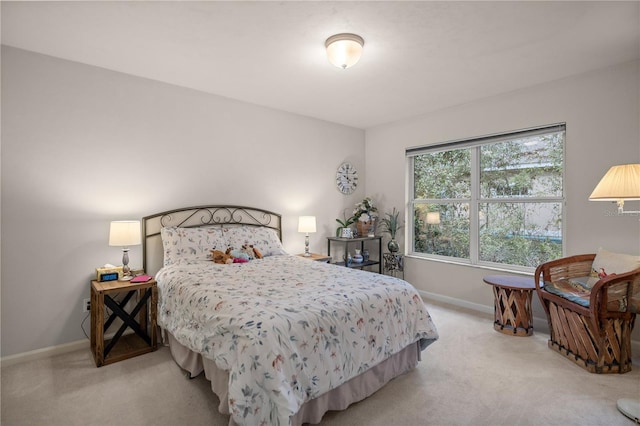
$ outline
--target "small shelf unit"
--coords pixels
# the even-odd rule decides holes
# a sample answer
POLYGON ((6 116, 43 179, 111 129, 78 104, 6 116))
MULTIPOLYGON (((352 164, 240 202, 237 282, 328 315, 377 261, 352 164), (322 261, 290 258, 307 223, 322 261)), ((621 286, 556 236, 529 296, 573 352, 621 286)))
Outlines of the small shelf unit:
MULTIPOLYGON (((349 245, 352 244, 360 245, 358 246, 363 253, 366 248, 370 253, 370 257, 368 261, 359 263, 354 262, 348 267, 353 268, 361 269, 377 265, 377 269, 378 273, 382 273, 382 236, 376 236, 372 237, 345 238, 337 237, 327 237, 327 252, 328 256, 331 256, 331 252, 332 244, 343 245, 345 255, 349 250, 349 245)), ((346 262, 340 261, 334 264, 344 266, 346 262)))

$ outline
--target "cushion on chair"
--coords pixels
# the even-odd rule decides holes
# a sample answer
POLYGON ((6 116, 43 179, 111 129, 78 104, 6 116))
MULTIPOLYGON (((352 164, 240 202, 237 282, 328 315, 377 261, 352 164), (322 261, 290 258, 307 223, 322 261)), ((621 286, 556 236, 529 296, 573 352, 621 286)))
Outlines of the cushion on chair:
POLYGON ((559 280, 552 282, 545 281, 544 285, 544 289, 549 292, 564 298, 585 307, 589 307, 591 291, 591 287, 587 286, 587 282, 591 277, 580 277, 564 280, 559 280))
POLYGON ((605 276, 613 274, 618 274, 632 271, 636 269, 640 268, 640 256, 635 256, 626 254, 622 254, 610 252, 602 248, 600 248, 593 262, 591 275, 587 283, 588 288, 592 288, 599 280, 605 276))
MULTIPOLYGON (((554 282, 545 282, 544 286, 544 290, 585 307, 590 307, 591 287, 586 283, 591 277, 579 277, 565 280, 558 280, 554 282)), ((637 285, 631 292, 631 298, 627 301, 627 287, 625 283, 620 283, 609 286, 607 293, 607 310, 612 311, 625 312, 628 306, 630 312, 636 313, 640 313, 640 286, 637 285)))

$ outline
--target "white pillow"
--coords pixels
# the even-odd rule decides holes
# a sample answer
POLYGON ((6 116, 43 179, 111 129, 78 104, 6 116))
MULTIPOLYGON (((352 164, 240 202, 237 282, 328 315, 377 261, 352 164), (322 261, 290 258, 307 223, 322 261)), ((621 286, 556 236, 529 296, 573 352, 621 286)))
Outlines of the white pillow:
POLYGON ((621 254, 610 252, 602 248, 600 248, 592 264, 592 270, 587 285, 590 289, 594 285, 601 279, 599 274, 604 274, 608 275, 615 274, 619 274, 632 271, 636 269, 640 268, 640 256, 636 256, 625 254, 621 254))
POLYGON ((171 265, 183 260, 192 261, 212 261, 211 249, 215 249, 225 251, 227 246, 221 229, 212 227, 192 228, 168 227, 161 229, 161 236, 163 245, 164 259, 164 266, 171 265))
POLYGON ((243 226, 223 227, 224 239, 229 247, 236 249, 240 249, 244 245, 252 245, 260 251, 263 256, 282 255, 286 253, 275 229, 265 227, 243 226))

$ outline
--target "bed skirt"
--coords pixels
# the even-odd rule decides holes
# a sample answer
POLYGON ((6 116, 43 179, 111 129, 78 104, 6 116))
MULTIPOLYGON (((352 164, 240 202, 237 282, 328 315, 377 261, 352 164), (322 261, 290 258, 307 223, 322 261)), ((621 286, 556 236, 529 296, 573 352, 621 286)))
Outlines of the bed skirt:
MULTIPOLYGON (((314 424, 320 423, 323 416, 327 411, 345 410, 350 404, 363 400, 377 391, 392 379, 405 373, 416 367, 420 359, 420 342, 410 344, 404 349, 358 376, 353 378, 339 386, 320 396, 303 404, 299 411, 291 419, 291 425, 296 426, 307 423, 314 424)), ((213 362, 190 350, 176 341, 170 333, 166 333, 172 356, 177 364, 189 373, 191 377, 195 377, 204 371, 206 377, 211 383, 212 390, 218 397, 220 402, 218 409, 221 414, 229 415, 228 402, 228 372, 220 369, 213 362)), ((232 417, 229 418, 229 426, 237 426, 232 417)))

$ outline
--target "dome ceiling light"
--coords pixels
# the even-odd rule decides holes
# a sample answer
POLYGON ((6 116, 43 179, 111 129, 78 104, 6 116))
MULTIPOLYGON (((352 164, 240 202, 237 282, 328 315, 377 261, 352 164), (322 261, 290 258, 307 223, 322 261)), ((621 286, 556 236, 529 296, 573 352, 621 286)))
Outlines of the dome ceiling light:
POLYGON ((355 34, 347 33, 343 33, 330 36, 325 43, 328 58, 331 63, 337 67, 345 69, 354 65, 358 62, 362 54, 364 43, 363 38, 355 34))

